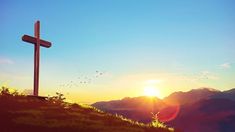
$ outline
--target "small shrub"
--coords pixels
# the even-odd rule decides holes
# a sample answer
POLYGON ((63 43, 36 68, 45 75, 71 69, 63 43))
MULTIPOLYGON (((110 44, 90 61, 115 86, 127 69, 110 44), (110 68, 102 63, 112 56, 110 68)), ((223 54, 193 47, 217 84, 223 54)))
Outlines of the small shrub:
POLYGON ((66 99, 64 96, 64 94, 57 92, 56 91, 56 95, 51 97, 48 97, 48 101, 53 102, 51 103, 63 105, 65 104, 64 100, 66 99))
POLYGON ((161 128, 167 128, 167 127, 164 123, 160 121, 158 117, 159 113, 159 111, 157 114, 151 113, 152 115, 152 123, 151 121, 150 126, 161 128))
POLYGON ((17 90, 8 88, 4 86, 3 85, 0 91, 0 95, 5 96, 19 96, 19 92, 17 90))
POLYGON ((4 96, 10 96, 11 95, 9 90, 10 89, 3 86, 0 92, 1 95, 4 96))

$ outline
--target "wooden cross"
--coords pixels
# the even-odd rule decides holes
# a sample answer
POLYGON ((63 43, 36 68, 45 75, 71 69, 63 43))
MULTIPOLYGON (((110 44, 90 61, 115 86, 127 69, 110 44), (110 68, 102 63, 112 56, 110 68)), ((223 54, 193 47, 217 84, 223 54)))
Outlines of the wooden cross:
POLYGON ((33 94, 34 96, 38 96, 39 84, 39 67, 40 51, 40 46, 46 47, 47 48, 51 47, 51 42, 50 42, 43 40, 40 39, 40 21, 36 21, 35 25, 34 26, 34 37, 26 35, 23 35, 22 40, 26 42, 34 44, 34 90, 33 94))

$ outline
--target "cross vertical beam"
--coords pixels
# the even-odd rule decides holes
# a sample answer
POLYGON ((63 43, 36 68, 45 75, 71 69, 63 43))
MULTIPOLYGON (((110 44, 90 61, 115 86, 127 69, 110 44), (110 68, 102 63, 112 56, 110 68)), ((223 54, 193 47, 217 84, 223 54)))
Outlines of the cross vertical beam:
POLYGON ((39 69, 40 61, 39 63, 40 55, 40 23, 41 22, 37 21, 34 26, 35 30, 34 31, 34 35, 36 39, 36 44, 34 46, 34 93, 33 91, 34 96, 38 96, 39 82, 39 69))
POLYGON ((38 95, 39 93, 39 73, 40 57, 40 46, 48 48, 50 48, 52 44, 50 44, 52 43, 41 39, 40 38, 40 21, 36 21, 36 23, 34 25, 34 37, 28 35, 24 35, 22 36, 22 40, 29 43, 34 44, 34 90, 33 95, 39 97, 38 95))

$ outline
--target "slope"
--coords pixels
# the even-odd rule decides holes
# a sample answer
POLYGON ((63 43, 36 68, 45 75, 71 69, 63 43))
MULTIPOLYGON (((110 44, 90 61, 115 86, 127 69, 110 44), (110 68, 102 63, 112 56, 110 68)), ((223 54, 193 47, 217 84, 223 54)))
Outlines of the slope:
POLYGON ((56 131, 63 132, 67 131, 71 132, 75 131, 86 132, 92 131, 107 132, 121 132, 145 132, 143 131, 152 132, 150 131, 159 132, 169 132, 169 128, 157 128, 150 125, 143 124, 134 122, 130 120, 117 116, 105 113, 98 110, 90 106, 84 106, 76 104, 71 104, 63 102, 60 97, 49 98, 47 99, 42 99, 34 97, 30 97, 21 95, 13 95, 6 93, 1 93, 0 98, 0 126, 1 132, 9 131, 13 132, 20 131, 24 131, 26 132, 31 131, 38 132, 45 131, 43 132, 56 131))

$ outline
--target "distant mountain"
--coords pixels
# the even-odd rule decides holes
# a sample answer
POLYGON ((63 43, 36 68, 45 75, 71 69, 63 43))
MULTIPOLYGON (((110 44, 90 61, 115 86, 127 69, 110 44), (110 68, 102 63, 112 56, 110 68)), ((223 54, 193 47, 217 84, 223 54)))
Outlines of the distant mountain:
POLYGON ((229 99, 235 101, 235 88, 232 89, 218 93, 210 97, 213 98, 218 98, 229 99))
POLYGON ((165 103, 161 100, 155 97, 155 98, 143 96, 139 97, 137 97, 131 98, 127 97, 120 100, 117 100, 97 102, 91 105, 97 108, 110 113, 115 114, 117 113, 134 120, 145 122, 150 122, 151 120, 151 112, 157 112, 161 109, 165 107, 165 103))
POLYGON ((235 130, 235 101, 219 98, 221 99, 211 99, 201 100, 197 102, 191 104, 187 104, 182 106, 178 115, 173 121, 166 123, 187 132, 234 132, 235 130))
POLYGON ((102 112, 90 106, 84 106, 76 104, 71 104, 57 100, 59 98, 50 99, 46 99, 34 97, 30 97, 18 95, 10 95, 6 93, 0 91, 0 131, 3 132, 115 132, 164 132, 169 132, 168 127, 162 128, 158 128, 145 125, 141 125, 129 120, 122 118, 122 117, 109 114, 102 112))
POLYGON ((147 122, 151 121, 151 117, 150 113, 152 112, 156 113, 159 112, 159 119, 166 122, 166 123, 175 127, 186 131, 195 132, 207 132, 211 131, 216 132, 229 132, 235 131, 235 89, 230 90, 221 92, 221 91, 209 88, 200 88, 198 89, 194 89, 187 92, 177 92, 173 93, 167 97, 162 100, 153 98, 154 101, 145 101, 151 98, 146 97, 126 98, 119 100, 103 102, 98 102, 92 105, 98 108, 107 112, 120 114, 124 116, 138 121, 147 122))
POLYGON ((179 110, 177 110, 180 105, 197 102, 198 101, 202 99, 207 99, 216 94, 221 93, 220 91, 214 89, 208 88, 201 88, 197 89, 194 89, 190 91, 186 92, 175 92, 170 95, 162 100, 157 98, 158 97, 151 98, 153 97, 145 97, 147 96, 137 97, 131 98, 127 97, 120 100, 103 101, 92 104, 95 107, 102 110, 113 114, 117 113, 129 118, 139 121, 144 122, 150 122, 151 120, 151 112, 156 113, 160 112, 159 117, 162 121, 168 121, 168 120, 166 116, 170 114, 174 114, 179 110))
POLYGON ((221 93, 222 92, 211 88, 200 88, 198 89, 193 89, 187 92, 175 92, 169 95, 168 97, 164 98, 164 101, 167 102, 175 102, 181 104, 181 105, 185 104, 192 103, 196 102, 202 99, 207 99, 214 95, 221 93))
POLYGON ((173 120, 166 124, 171 125, 177 128, 181 128, 183 131, 198 132, 207 132, 211 131, 216 132, 230 132, 235 131, 235 89, 231 89, 223 92, 217 90, 204 88, 202 89, 194 89, 188 92, 177 92, 172 94, 163 100, 168 100, 166 101, 172 100, 170 101, 175 100, 178 102, 180 102, 181 106, 180 111, 177 117, 173 120))
MULTIPOLYGON (((156 97, 154 97, 141 96, 139 97, 132 97, 134 98, 127 97, 120 100, 104 101, 94 103, 93 106, 98 107, 102 107, 102 109, 127 109, 134 108, 141 109, 147 105, 149 106, 150 105, 161 106, 162 102, 163 101, 156 97)), ((152 107, 148 107, 150 108, 146 108, 148 109, 152 109, 152 107)))

